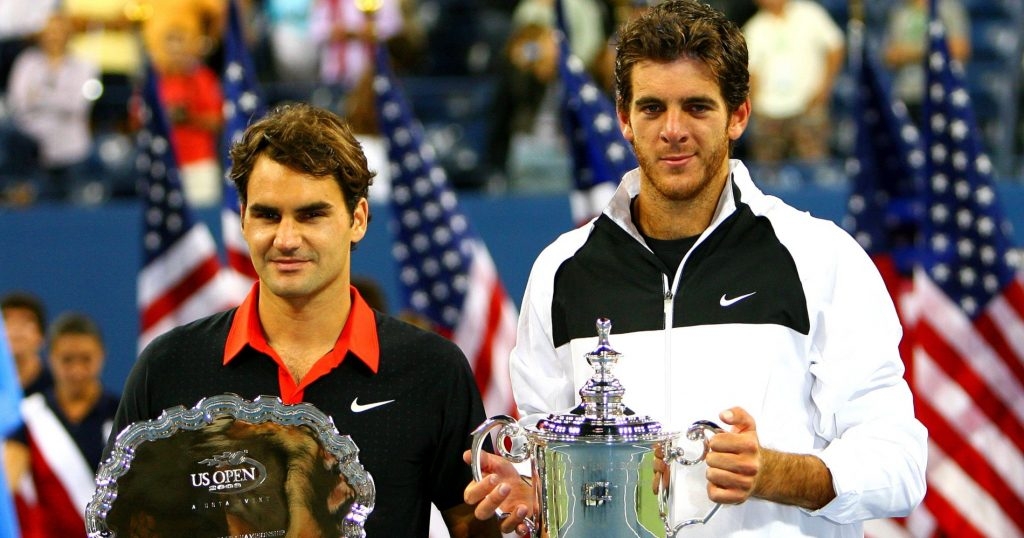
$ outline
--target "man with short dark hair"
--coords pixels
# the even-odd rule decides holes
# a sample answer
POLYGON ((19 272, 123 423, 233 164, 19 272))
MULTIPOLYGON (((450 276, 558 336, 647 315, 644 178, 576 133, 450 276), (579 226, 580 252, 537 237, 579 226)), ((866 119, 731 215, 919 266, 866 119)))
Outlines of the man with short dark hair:
POLYGON ((19 508, 19 522, 23 537, 85 536, 84 512, 96 488, 94 479, 106 441, 110 434, 119 397, 103 387, 101 376, 105 358, 105 347, 100 330, 93 320, 84 314, 69 312, 58 317, 50 327, 47 344, 49 367, 54 379, 53 387, 25 397, 20 407, 25 426, 9 439, 5 448, 5 463, 8 467, 10 485, 24 493, 23 479, 30 484, 32 493, 19 508))
POLYGON ((497 535, 496 524, 476 522, 460 493, 471 477, 460 456, 469 445, 471 430, 484 419, 482 402, 465 355, 450 341, 371 309, 351 281, 351 251, 364 238, 370 218, 367 195, 373 176, 358 142, 342 119, 328 111, 300 103, 280 107, 250 126, 231 150, 232 166, 229 176, 239 191, 242 230, 259 280, 240 306, 172 330, 154 340, 142 353, 128 379, 116 421, 117 431, 137 421, 156 418, 164 409, 180 405, 191 407, 203 398, 230 392, 250 400, 262 395, 277 395, 286 403, 309 402, 331 417, 340 432, 351 437, 359 449, 359 460, 372 477, 376 488, 375 505, 364 526, 368 536, 427 537, 431 502, 439 508, 454 537, 497 535))
POLYGON ((53 385, 53 378, 42 357, 45 340, 46 322, 45 310, 42 301, 34 295, 26 292, 12 292, 0 299, 0 308, 3 314, 7 333, 18 374, 19 381, 25 396, 48 389, 53 385))
MULTIPOLYGON (((842 537, 863 535, 863 520, 906 515, 924 498, 927 432, 915 415, 898 348, 902 330, 891 300, 874 264, 851 236, 831 222, 809 216, 760 191, 742 161, 730 159, 730 148, 744 132, 751 114, 746 44, 738 27, 713 8, 693 0, 667 0, 623 27, 616 56, 617 112, 622 133, 632 144, 640 166, 626 174, 602 215, 558 238, 540 254, 530 274, 510 363, 513 388, 523 423, 574 408, 579 389, 595 370, 584 360, 595 344, 594 320, 605 317, 613 321, 612 346, 624 356, 614 367, 630 409, 663 422, 667 431, 684 431, 693 422, 718 416, 727 429, 710 437, 705 474, 675 472, 676 487, 724 506, 704 525, 681 532, 705 536, 842 537)), ((482 518, 492 517, 496 508, 511 514, 502 524, 503 530, 525 532, 524 517, 537 511, 532 493, 509 462, 489 453, 482 458, 485 478, 466 487, 465 498, 482 518)), ((680 504, 687 493, 680 492, 672 500, 680 504)))

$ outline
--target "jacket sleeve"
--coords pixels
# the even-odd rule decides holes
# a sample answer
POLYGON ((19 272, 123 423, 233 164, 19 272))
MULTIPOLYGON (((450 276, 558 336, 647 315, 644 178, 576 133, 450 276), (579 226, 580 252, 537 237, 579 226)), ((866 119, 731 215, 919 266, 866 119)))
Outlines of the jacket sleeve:
POLYGON ((819 359, 809 367, 814 378, 811 397, 817 413, 813 420, 815 431, 829 442, 819 455, 831 472, 836 498, 827 505, 811 514, 824 517, 841 524, 875 518, 905 516, 921 502, 925 492, 925 469, 927 457, 927 430, 914 416, 912 393, 903 376, 905 369, 898 350, 902 329, 890 296, 873 262, 849 236, 845 236, 833 258, 835 275, 827 303, 818 312, 818 327, 813 340, 819 359))
POLYGON ((532 269, 523 298, 517 329, 516 342, 510 357, 510 369, 512 388, 522 423, 532 425, 537 419, 571 409, 575 400, 571 359, 568 343, 557 350, 553 345, 551 309, 555 267, 557 262, 553 247, 549 247, 539 256, 532 269))

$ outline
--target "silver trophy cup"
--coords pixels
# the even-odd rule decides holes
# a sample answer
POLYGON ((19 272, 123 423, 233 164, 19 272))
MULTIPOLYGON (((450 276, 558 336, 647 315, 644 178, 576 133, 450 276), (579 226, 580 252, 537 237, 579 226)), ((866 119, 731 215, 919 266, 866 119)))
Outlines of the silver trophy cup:
MULTIPOLYGON (((483 480, 479 457, 483 444, 492 430, 497 430, 495 444, 497 453, 514 464, 531 460, 534 492, 539 513, 526 521, 532 537, 569 538, 602 536, 673 537, 684 527, 707 522, 721 506, 716 504, 702 517, 673 517, 672 465, 694 465, 702 462, 708 451, 708 439, 721 429, 710 421, 697 421, 683 434, 662 431, 662 425, 648 417, 638 417, 622 403, 623 387, 610 371, 621 355, 609 346, 610 320, 600 318, 597 323, 598 347, 585 357, 596 372, 579 391, 583 403, 565 415, 550 415, 533 426, 524 426, 510 416, 500 415, 486 420, 473 432, 472 465, 475 480, 483 480), (687 458, 688 449, 697 455, 687 458)), ((499 510, 498 518, 508 515, 499 510)))

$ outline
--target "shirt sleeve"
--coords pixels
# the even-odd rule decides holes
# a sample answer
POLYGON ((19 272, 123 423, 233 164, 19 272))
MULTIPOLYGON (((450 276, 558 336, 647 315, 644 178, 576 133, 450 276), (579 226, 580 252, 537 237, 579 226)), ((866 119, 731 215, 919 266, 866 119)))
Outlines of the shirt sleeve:
POLYGON ((438 378, 450 380, 450 384, 444 388, 448 396, 445 406, 446 413, 430 476, 435 477, 431 494, 431 501, 441 512, 463 503, 463 490, 473 480, 471 469, 462 459, 462 455, 471 445, 471 432, 486 419, 482 399, 468 362, 460 350, 453 344, 443 352, 447 355, 445 363, 452 364, 449 375, 438 378))
POLYGON ((914 416, 912 393, 903 377, 904 367, 898 348, 902 330, 890 297, 874 264, 849 236, 845 236, 837 254, 831 303, 819 313, 819 329, 813 341, 820 359, 810 366, 814 381, 811 397, 817 413, 814 419, 815 431, 829 443, 818 455, 831 472, 836 498, 821 509, 810 513, 843 524, 874 518, 905 516, 924 497, 927 450, 927 430, 914 416))
POLYGON ((152 419, 148 404, 147 391, 147 380, 149 376, 149 362, 154 353, 153 348, 163 337, 163 335, 144 349, 130 371, 125 383, 114 418, 109 438, 104 449, 101 462, 106 460, 110 456, 118 434, 130 425, 141 420, 152 419))
POLYGON ((8 103, 14 115, 23 115, 32 112, 33 106, 31 95, 33 85, 39 83, 37 74, 42 68, 38 62, 32 60, 39 57, 29 48, 16 58, 11 68, 8 81, 7 92, 8 103))
POLYGON ((811 26, 817 28, 823 43, 828 50, 832 51, 843 48, 845 44, 845 37, 843 31, 824 8, 816 4, 812 4, 816 14, 817 22, 811 26))

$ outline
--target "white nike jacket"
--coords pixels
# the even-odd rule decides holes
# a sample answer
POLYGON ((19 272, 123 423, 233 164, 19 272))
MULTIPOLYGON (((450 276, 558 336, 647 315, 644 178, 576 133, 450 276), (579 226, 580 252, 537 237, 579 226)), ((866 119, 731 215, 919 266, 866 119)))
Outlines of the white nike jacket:
MULTIPOLYGON (((813 217, 759 191, 742 162, 735 160, 712 222, 673 273, 648 248, 630 219, 630 201, 639 191, 639 170, 628 172, 602 215, 586 225, 565 233, 543 251, 534 263, 524 297, 510 367, 515 398, 526 423, 551 413, 564 413, 579 403, 578 390, 593 373, 584 356, 596 347, 595 320, 605 316, 613 322, 610 346, 624 356, 613 370, 625 389, 624 403, 638 414, 650 416, 672 431, 683 431, 696 419, 718 420, 719 412, 738 405, 753 414, 761 444, 779 451, 818 455, 830 469, 837 497, 817 512, 758 500, 721 508, 706 526, 688 527, 679 536, 862 537, 862 520, 905 515, 924 498, 928 432, 916 418, 898 349, 902 327, 875 265, 850 235, 831 222, 813 217)), ((686 490, 707 499, 702 465, 699 472, 685 472, 686 490)))

